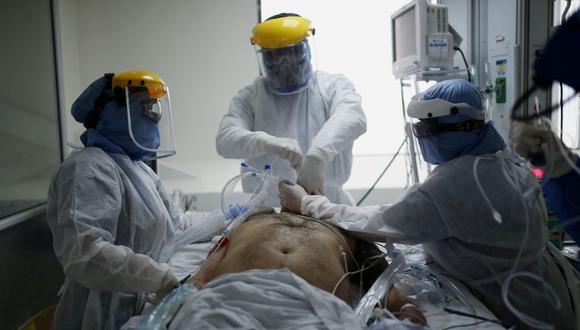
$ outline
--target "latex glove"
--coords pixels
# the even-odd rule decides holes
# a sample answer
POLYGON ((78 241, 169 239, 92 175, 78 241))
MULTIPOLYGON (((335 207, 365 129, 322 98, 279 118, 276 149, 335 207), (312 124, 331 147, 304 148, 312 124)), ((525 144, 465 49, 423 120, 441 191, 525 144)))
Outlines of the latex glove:
POLYGON ((547 177, 555 178, 571 172, 572 168, 565 158, 566 156, 573 164, 576 158, 574 155, 548 127, 541 127, 530 124, 522 123, 515 126, 514 131, 514 150, 523 157, 528 159, 535 165, 542 169, 547 177), (542 163, 538 163, 537 158, 539 155, 542 163))
POLYGON ((281 181, 278 186, 279 186, 281 204, 282 212, 289 212, 293 213, 300 214, 302 198, 307 195, 306 191, 300 186, 296 184, 293 184, 288 181, 281 181))
POLYGON ((288 161, 292 167, 296 170, 300 169, 302 162, 302 151, 299 144, 296 140, 289 138, 281 138, 270 135, 265 135, 260 141, 261 147, 265 152, 277 155, 282 158, 288 161))
POLYGON ((160 288, 154 293, 146 295, 146 300, 151 303, 156 305, 160 303, 166 295, 172 291, 175 288, 179 286, 179 282, 175 276, 168 270, 163 279, 162 280, 160 288))
POLYGON ((305 189, 307 193, 314 195, 324 195, 324 187, 325 167, 326 163, 324 159, 318 156, 309 153, 306 156, 303 163, 298 175, 297 183, 305 189))
POLYGON ((235 203, 229 205, 229 210, 225 216, 226 216, 226 221, 230 221, 233 220, 243 213, 248 211, 248 208, 246 204, 235 203))

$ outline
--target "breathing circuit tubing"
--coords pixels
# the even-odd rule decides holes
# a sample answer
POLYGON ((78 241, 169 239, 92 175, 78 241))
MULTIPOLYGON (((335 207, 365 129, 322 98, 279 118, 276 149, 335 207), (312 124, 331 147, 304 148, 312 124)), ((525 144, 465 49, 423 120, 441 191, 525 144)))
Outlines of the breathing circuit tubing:
MULTIPOLYGON (((500 283, 502 299, 510 311, 519 319, 531 327, 543 329, 554 329, 553 325, 541 321, 530 316, 519 310, 513 305, 509 299, 509 288, 515 277, 527 277, 538 281, 546 288, 551 295, 554 301, 553 305, 557 309, 561 309, 561 302, 551 285, 539 276, 529 272, 522 271, 516 272, 517 268, 528 238, 531 219, 528 210, 526 198, 531 199, 538 191, 534 192, 534 187, 523 195, 519 194, 517 187, 506 171, 505 166, 501 166, 502 174, 511 187, 517 191, 524 210, 524 216, 526 220, 525 230, 521 245, 516 256, 514 263, 509 272, 509 275, 500 283)), ((485 156, 478 156, 473 163, 473 174, 478 188, 492 212, 492 216, 496 222, 502 224, 501 214, 494 208, 481 184, 478 174, 477 169, 479 162, 485 156)))
MULTIPOLYGON (((371 315, 375 306, 384 298, 388 291, 394 284, 396 274, 403 271, 408 267, 405 261, 403 254, 391 244, 387 244, 387 255, 391 258, 392 262, 375 281, 371 287, 362 298, 356 308, 355 313, 358 317, 364 327, 371 315)), ((437 281, 446 289, 455 295, 473 314, 477 314, 474 309, 460 290, 452 283, 443 278, 437 277, 437 281)), ((412 265, 429 273, 435 274, 428 266, 424 265, 412 265)), ((392 318, 396 318, 386 309, 383 311, 392 318)))
POLYGON ((268 185, 272 177, 271 169, 273 164, 279 159, 275 157, 271 164, 265 164, 263 171, 258 170, 246 163, 242 161, 241 166, 250 170, 249 172, 245 172, 235 176, 226 183, 221 193, 221 205, 222 211, 227 218, 228 213, 225 207, 225 195, 229 187, 238 183, 241 178, 248 176, 252 176, 257 177, 262 176, 261 180, 261 184, 258 184, 252 195, 247 203, 237 210, 237 214, 235 214, 233 219, 226 219, 226 227, 221 238, 213 248, 205 260, 200 267, 201 268, 218 250, 221 244, 228 240, 232 230, 239 224, 243 222, 249 215, 251 210, 268 196, 267 191, 269 187, 268 185))

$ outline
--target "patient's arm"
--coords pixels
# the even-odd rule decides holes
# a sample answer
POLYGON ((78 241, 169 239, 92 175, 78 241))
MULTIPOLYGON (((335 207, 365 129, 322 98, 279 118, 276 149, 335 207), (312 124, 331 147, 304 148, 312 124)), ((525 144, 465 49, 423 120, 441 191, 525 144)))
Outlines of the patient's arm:
POLYGON ((424 325, 428 325, 424 316, 415 305, 412 305, 410 300, 406 297, 402 295, 392 286, 386 298, 386 303, 387 309, 393 313, 396 317, 402 320, 404 319, 408 319, 412 322, 424 325))
POLYGON ((196 274, 191 277, 185 282, 194 286, 199 289, 203 288, 205 285, 216 277, 217 277, 216 272, 217 267, 222 261, 226 253, 226 244, 220 244, 209 253, 208 257, 196 274))

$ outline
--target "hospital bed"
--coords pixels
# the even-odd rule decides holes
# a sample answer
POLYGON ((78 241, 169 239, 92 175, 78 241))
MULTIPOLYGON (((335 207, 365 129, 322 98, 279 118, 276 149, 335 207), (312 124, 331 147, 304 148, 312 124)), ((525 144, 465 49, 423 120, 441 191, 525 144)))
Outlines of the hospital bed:
MULTIPOLYGON (((434 309, 424 311, 429 327, 433 329, 505 329, 499 324, 467 316, 457 314, 454 312, 472 314, 474 310, 477 316, 485 319, 497 320, 495 316, 474 296, 466 286, 448 277, 443 277, 455 285, 473 309, 469 309, 462 302, 455 298, 450 296, 446 297, 447 308, 454 311, 453 313, 442 310, 434 309)), ((170 267, 177 278, 181 279, 197 271, 205 259, 209 250, 216 244, 219 238, 216 236, 209 241, 187 245, 180 248, 173 256, 169 262, 170 267)), ((143 312, 145 314, 149 313, 154 306, 147 304, 143 312)))
MULTIPOLYGON (((452 287, 455 294, 445 295, 444 304, 448 311, 442 310, 441 306, 432 309, 433 305, 420 306, 426 317, 429 325, 432 329, 504 329, 499 324, 481 319, 493 320, 497 321, 496 317, 462 284, 438 274, 438 279, 448 287, 452 287), (478 317, 466 316, 470 314, 478 317)), ((259 210, 261 205, 269 206, 268 199, 278 193, 277 179, 271 177, 267 171, 262 174, 263 186, 254 194, 247 194, 234 192, 234 188, 241 178, 249 173, 236 176, 226 184, 222 192, 222 214, 228 214, 225 205, 242 205, 246 206, 245 210, 259 210)), ((195 274, 204 262, 211 248, 217 245, 220 237, 216 236, 209 241, 190 244, 177 243, 178 248, 170 260, 169 264, 174 275, 179 279, 184 279, 190 275, 195 274)), ((411 247, 407 249, 403 246, 397 246, 396 250, 401 252, 400 255, 406 254, 404 258, 395 257, 395 259, 391 264, 390 271, 385 271, 379 278, 398 269, 398 265, 406 264, 407 259, 417 264, 422 263, 417 258, 424 255, 422 249, 417 247, 411 247)), ((229 224, 225 232, 229 232, 233 227, 248 217, 251 212, 239 211, 239 212, 229 224)), ((144 315, 149 314, 155 307, 148 303, 143 310, 144 315)), ((360 315, 368 315, 368 313, 358 313, 361 309, 357 308, 357 316, 362 319, 368 319, 360 315)), ((379 330, 385 328, 372 326, 372 330, 379 330)), ((365 295, 361 301, 363 301, 373 295, 365 295)), ((367 306, 375 306, 373 299, 367 306)), ((182 233, 182 237, 189 237, 188 233, 182 233)), ((382 297, 385 292, 375 294, 382 297)), ((382 283, 378 279, 375 283, 382 283)), ((373 291, 374 284, 369 291, 373 291)), ((359 307, 365 304, 359 303, 359 307)))

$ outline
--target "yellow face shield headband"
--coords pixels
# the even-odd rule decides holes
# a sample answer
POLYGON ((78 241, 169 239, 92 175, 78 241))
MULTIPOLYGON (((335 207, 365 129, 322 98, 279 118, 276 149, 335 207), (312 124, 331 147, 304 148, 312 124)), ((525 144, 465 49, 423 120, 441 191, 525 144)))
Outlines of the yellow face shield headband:
POLYGON ((265 21, 256 25, 252 31, 253 35, 250 39, 252 45, 257 45, 263 48, 281 48, 296 44, 308 37, 314 35, 315 29, 311 27, 311 21, 305 18, 297 16, 286 16, 265 21))

